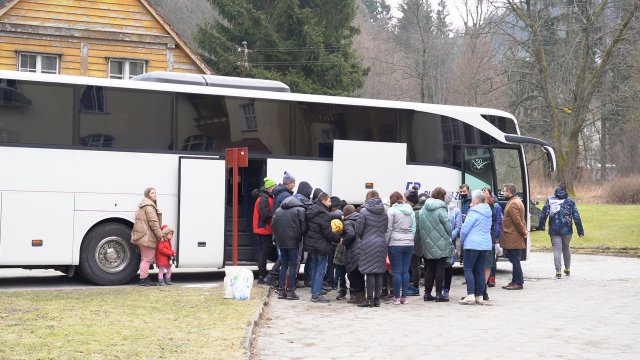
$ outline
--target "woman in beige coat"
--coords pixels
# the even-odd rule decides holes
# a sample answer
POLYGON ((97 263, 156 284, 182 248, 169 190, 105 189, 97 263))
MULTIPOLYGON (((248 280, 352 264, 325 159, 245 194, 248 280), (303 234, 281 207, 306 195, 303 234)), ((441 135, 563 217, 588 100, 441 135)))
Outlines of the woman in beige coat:
POLYGON ((132 231, 131 242, 139 246, 141 258, 139 271, 140 273, 140 286, 150 286, 151 282, 148 276, 149 266, 153 263, 157 244, 163 238, 163 234, 161 230, 162 220, 162 213, 158 210, 157 203, 157 194, 155 188, 147 188, 144 192, 144 197, 138 206, 135 216, 135 223, 132 231))

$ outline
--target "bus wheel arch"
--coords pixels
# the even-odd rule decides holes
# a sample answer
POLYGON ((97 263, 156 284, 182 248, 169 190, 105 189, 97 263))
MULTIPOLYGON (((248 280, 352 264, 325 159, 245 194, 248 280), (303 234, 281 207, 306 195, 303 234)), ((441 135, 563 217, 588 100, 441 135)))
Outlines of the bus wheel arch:
POLYGON ((140 258, 138 247, 130 242, 132 223, 123 219, 113 218, 101 221, 88 230, 83 239, 80 248, 79 270, 83 278, 98 285, 119 285, 127 283, 134 278, 138 270, 140 258))

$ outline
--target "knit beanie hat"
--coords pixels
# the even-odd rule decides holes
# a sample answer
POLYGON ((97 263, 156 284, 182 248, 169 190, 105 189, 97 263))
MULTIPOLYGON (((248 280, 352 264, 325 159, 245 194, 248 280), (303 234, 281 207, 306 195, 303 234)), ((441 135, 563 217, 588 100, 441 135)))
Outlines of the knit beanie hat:
POLYGON ((319 188, 317 188, 313 191, 312 198, 313 201, 317 200, 318 196, 323 192, 323 190, 319 188))
POLYGON ((340 198, 336 196, 331 196, 330 199, 331 203, 330 208, 332 209, 334 208, 341 209, 342 202, 340 198))
POLYGON ((311 199, 313 189, 311 185, 307 182, 305 181, 301 181, 298 185, 297 194, 300 194, 307 198, 307 199, 311 199))
POLYGON ((295 177, 286 171, 285 170, 282 183, 285 184, 295 183, 296 180, 295 177))
POLYGON ((163 225, 161 228, 162 233, 166 235, 170 233, 172 233, 175 231, 172 228, 167 225, 163 225))
POLYGON ((418 187, 414 185, 409 189, 405 192, 404 197, 405 197, 407 201, 411 202, 412 204, 416 204, 419 202, 418 191, 418 187))
POLYGON ((267 190, 268 189, 276 185, 276 181, 268 177, 265 177, 264 180, 264 186, 267 190))

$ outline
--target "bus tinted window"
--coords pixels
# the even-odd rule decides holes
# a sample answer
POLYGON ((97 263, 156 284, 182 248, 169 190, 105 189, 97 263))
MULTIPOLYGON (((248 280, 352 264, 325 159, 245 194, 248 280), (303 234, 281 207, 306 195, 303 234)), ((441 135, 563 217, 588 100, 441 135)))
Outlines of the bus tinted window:
POLYGON ((510 118, 492 115, 482 115, 482 117, 502 131, 506 133, 513 134, 517 134, 516 124, 514 120, 510 118))
POLYGON ((333 139, 345 140, 387 142, 398 142, 398 130, 397 111, 392 109, 376 108, 330 104, 300 103, 296 105, 295 118, 295 133, 294 140, 295 146, 294 155, 301 156, 324 157, 333 158, 333 139))
POLYGON ((193 94, 176 94, 177 120, 176 150, 200 152, 224 152, 227 147, 249 147, 249 154, 280 155, 289 155, 290 119, 290 105, 285 102, 193 94))
POLYGON ((460 151, 461 139, 461 122, 449 117, 432 114, 415 112, 401 117, 401 129, 403 136, 402 141, 406 141, 408 145, 407 151, 408 151, 407 161, 412 162, 441 164, 448 165, 461 168, 461 155, 460 151))
POLYGON ((73 87, 65 85, 53 85, 11 80, 0 80, 0 142, 7 143, 39 144, 48 145, 73 145, 73 87))
POLYGON ((74 144, 91 147, 104 147, 126 149, 141 149, 168 150, 172 149, 171 130, 172 107, 171 94, 158 92, 113 88, 105 88, 93 86, 80 86, 79 93, 79 139, 74 139, 74 144))

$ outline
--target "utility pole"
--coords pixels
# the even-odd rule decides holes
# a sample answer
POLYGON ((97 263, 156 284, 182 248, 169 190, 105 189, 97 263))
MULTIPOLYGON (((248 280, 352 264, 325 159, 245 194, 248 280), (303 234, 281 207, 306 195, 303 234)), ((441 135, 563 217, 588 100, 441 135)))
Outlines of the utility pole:
POLYGON ((242 48, 238 48, 238 51, 242 52, 242 61, 238 62, 239 68, 240 66, 241 75, 246 78, 247 74, 249 65, 248 64, 248 53, 247 42, 243 40, 242 44, 242 48))

